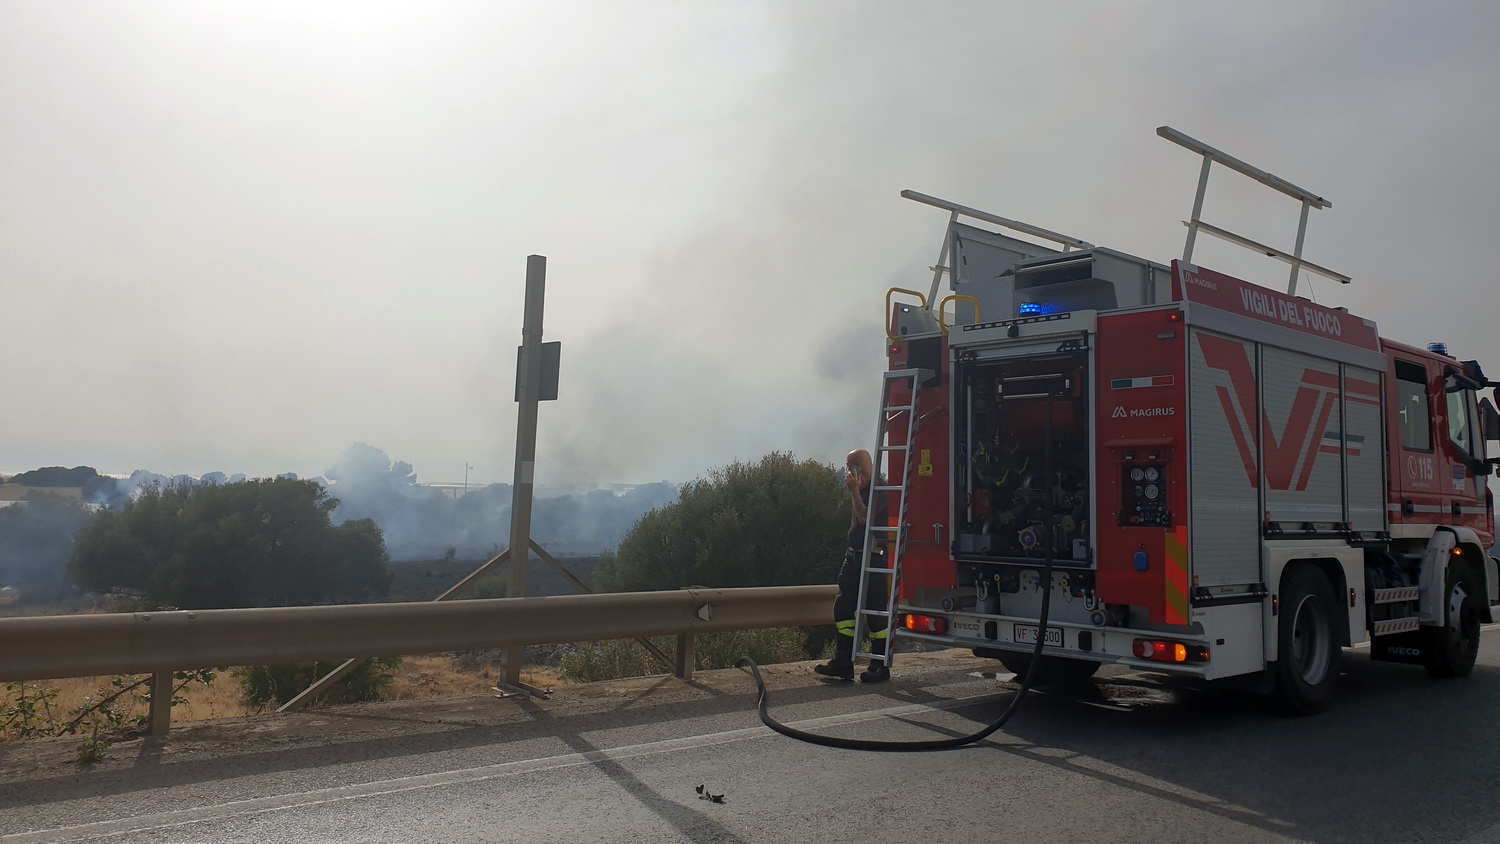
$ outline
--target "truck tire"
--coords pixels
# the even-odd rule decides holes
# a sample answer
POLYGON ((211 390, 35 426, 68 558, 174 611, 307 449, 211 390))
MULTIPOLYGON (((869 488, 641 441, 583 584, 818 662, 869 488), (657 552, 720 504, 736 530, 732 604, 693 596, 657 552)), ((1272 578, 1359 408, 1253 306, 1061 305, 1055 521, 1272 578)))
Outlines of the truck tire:
MULTIPOLYGON (((1052 656, 1044 657, 1038 669, 1038 675, 1035 682, 1040 685, 1075 686, 1087 683, 1099 669, 1101 663, 1052 656)), ((1032 654, 1007 652, 997 657, 1005 669, 1017 675, 1016 682, 1023 681, 1032 661, 1032 654)))
POLYGON ((1430 627, 1421 629, 1425 639, 1423 649, 1425 666, 1430 676, 1437 678, 1449 678, 1467 676, 1474 667, 1478 652, 1481 627, 1480 608, 1475 592, 1474 581, 1462 572, 1455 572, 1445 609, 1445 624, 1440 627, 1430 627))
POLYGON ((1334 624, 1338 616, 1333 589, 1324 575, 1314 567, 1304 565, 1297 568, 1284 580, 1279 600, 1278 625, 1278 660, 1269 666, 1274 686, 1267 700, 1275 711, 1285 715, 1302 716, 1315 714, 1324 710, 1336 684, 1341 651, 1334 624))

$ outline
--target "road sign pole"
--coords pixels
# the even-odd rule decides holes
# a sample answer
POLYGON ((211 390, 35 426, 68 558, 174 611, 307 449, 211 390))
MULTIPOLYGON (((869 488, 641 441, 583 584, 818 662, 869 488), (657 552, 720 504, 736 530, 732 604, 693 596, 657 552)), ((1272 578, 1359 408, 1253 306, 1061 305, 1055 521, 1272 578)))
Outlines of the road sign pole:
MULTIPOLYGON (((526 597, 526 577, 531 545, 530 530, 533 494, 539 395, 541 384, 542 342, 546 263, 545 256, 531 255, 527 258, 525 302, 522 343, 519 353, 516 399, 518 404, 510 541, 511 572, 509 597, 526 597)), ((519 688, 522 651, 520 647, 506 648, 502 684, 519 688)))

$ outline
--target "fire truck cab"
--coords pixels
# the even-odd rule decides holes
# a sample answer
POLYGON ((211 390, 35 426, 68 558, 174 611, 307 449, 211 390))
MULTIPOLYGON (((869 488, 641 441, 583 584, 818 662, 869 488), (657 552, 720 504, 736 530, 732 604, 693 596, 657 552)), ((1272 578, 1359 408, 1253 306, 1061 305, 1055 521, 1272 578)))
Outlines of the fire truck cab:
MULTIPOLYGON (((887 608, 860 617, 887 615, 897 639, 973 649, 1022 674, 1041 640, 1043 682, 1083 681, 1103 663, 1118 663, 1204 681, 1248 679, 1285 712, 1303 714, 1323 709, 1333 688, 1341 648, 1370 643, 1372 658, 1422 664, 1435 676, 1464 676, 1474 665, 1481 625, 1500 616, 1500 563, 1485 552, 1495 544, 1490 476, 1500 417, 1482 392, 1496 386, 1473 361, 1380 338, 1374 321, 1294 295, 1298 271, 1341 277, 1301 259, 1300 231, 1290 291, 1285 294, 1192 264, 1192 236, 1200 231, 1243 241, 1198 219, 1209 162, 1271 177, 1177 132, 1168 138, 1206 156, 1185 258, 1164 265, 910 191, 903 195, 951 212, 931 292, 893 290, 887 297, 888 359, 876 448, 893 519, 871 535, 894 546, 889 574, 867 567, 862 592, 883 576, 895 583, 887 608), (934 302, 942 278, 952 293, 934 302)), ((1303 200, 1305 211, 1327 201, 1280 181, 1276 188, 1303 200)))

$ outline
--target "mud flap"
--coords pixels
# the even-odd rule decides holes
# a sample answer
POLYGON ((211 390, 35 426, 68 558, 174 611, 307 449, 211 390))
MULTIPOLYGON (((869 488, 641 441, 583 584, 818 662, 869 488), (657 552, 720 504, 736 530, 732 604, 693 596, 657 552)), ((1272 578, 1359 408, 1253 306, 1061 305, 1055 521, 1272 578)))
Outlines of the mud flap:
POLYGON ((1370 651, 1371 658, 1375 660, 1420 665, 1425 664, 1425 655, 1426 637, 1423 630, 1378 637, 1372 639, 1370 651))

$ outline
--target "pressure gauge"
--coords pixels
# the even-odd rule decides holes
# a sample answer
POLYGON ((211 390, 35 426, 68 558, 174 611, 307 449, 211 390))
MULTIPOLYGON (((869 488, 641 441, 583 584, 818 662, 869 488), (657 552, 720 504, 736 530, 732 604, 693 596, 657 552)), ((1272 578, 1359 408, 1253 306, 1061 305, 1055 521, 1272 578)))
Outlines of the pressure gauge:
POLYGON ((1145 475, 1144 471, 1141 468, 1137 467, 1131 470, 1130 475, 1131 480, 1138 482, 1142 480, 1145 475))
POLYGON ((1159 487, 1155 484, 1147 484, 1144 489, 1145 497, 1149 500, 1153 500, 1157 499, 1160 493, 1159 487))
POLYGON ((1158 479, 1160 472, 1155 466, 1144 469, 1144 477, 1146 481, 1154 481, 1158 479))

